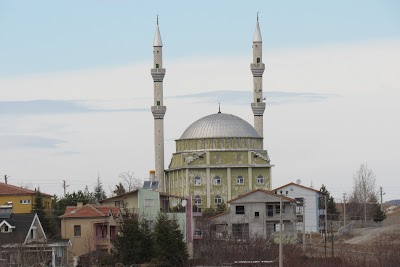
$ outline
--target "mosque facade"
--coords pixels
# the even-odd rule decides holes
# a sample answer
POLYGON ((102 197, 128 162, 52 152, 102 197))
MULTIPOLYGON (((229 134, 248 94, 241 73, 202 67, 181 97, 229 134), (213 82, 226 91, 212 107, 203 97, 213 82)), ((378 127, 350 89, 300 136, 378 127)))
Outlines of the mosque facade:
POLYGON ((179 196, 192 196, 198 209, 215 208, 220 204, 247 192, 257 189, 271 190, 271 165, 267 150, 263 146, 263 114, 266 106, 264 100, 262 90, 262 78, 265 66, 262 60, 262 41, 258 18, 253 40, 253 59, 250 66, 253 76, 253 101, 251 105, 254 116, 254 126, 237 116, 220 112, 206 116, 192 123, 176 141, 176 151, 172 156, 168 169, 164 170, 163 152, 164 153, 163 119, 166 109, 162 100, 162 81, 166 71, 162 67, 162 43, 158 23, 154 40, 154 65, 151 71, 154 83, 154 105, 152 109, 154 118, 155 158, 155 165, 156 175, 154 179, 160 183, 160 191, 179 196))

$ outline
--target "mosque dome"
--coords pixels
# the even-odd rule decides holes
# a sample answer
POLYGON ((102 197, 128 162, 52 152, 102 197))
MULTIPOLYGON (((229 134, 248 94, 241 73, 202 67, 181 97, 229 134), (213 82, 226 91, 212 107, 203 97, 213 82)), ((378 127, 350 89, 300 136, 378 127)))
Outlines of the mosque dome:
POLYGON ((230 114, 220 113, 209 115, 198 120, 193 123, 186 129, 182 135, 179 140, 191 139, 214 138, 261 138, 254 127, 244 120, 236 116, 230 114))

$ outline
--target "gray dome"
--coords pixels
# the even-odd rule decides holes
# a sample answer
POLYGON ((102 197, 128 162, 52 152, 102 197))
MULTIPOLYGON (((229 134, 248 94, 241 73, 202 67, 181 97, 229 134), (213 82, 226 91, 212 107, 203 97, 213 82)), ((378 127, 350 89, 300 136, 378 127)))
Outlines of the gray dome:
POLYGON ((230 114, 220 113, 209 115, 198 120, 191 124, 184 132, 180 138, 180 140, 185 139, 213 138, 223 138, 227 137, 242 138, 242 137, 249 138, 261 138, 257 132, 254 127, 244 120, 236 116, 230 114))

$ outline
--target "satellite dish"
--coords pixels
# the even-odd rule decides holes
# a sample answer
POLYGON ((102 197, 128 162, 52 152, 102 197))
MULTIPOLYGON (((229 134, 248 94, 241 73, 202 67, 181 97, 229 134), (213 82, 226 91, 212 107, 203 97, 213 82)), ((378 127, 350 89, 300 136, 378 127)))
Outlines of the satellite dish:
POLYGON ((177 202, 175 201, 173 201, 172 204, 173 207, 176 207, 177 206, 177 202))
POLYGON ((187 204, 187 200, 185 199, 183 199, 181 204, 184 208, 187 204))
POLYGON ((301 184, 301 180, 299 178, 298 180, 297 178, 296 183, 300 185, 301 184))

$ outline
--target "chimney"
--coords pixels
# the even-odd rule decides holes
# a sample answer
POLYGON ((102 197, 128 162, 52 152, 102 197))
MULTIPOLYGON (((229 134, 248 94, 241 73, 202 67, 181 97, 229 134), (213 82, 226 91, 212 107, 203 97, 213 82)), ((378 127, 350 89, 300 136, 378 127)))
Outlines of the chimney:
POLYGON ((151 181, 155 181, 155 171, 154 170, 150 170, 149 179, 151 181))

